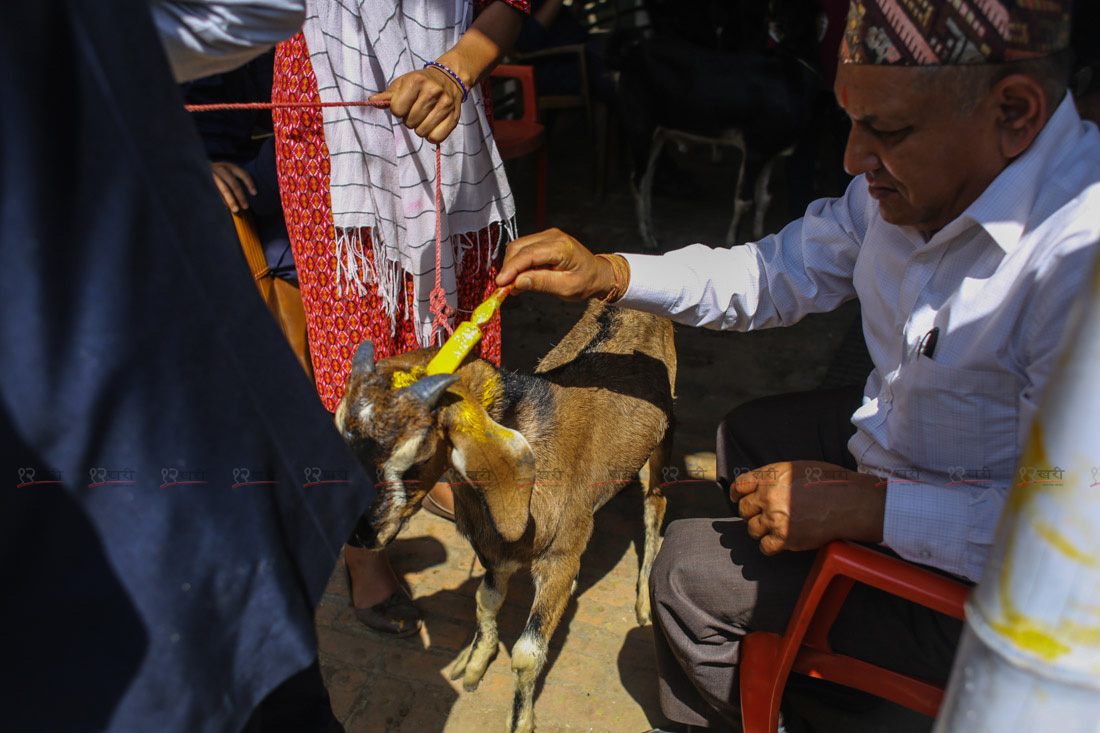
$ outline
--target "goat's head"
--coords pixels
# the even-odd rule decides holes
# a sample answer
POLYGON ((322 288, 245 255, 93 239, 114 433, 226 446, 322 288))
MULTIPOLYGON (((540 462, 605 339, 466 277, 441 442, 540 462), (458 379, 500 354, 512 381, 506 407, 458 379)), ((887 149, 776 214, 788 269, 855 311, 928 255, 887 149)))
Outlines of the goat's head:
POLYGON ((499 378, 488 364, 466 365, 455 375, 425 375, 425 368, 436 350, 428 349, 410 352, 375 363, 372 342, 364 340, 354 357, 347 387, 336 413, 336 425, 365 466, 376 468, 378 496, 365 517, 375 537, 358 537, 370 547, 383 547, 391 541, 449 467, 465 480, 455 491, 476 491, 484 502, 498 532, 507 541, 519 540, 526 529, 535 470, 534 453, 524 436, 493 421, 486 409, 500 389, 499 378), (488 378, 474 379, 478 370, 491 372, 488 378))

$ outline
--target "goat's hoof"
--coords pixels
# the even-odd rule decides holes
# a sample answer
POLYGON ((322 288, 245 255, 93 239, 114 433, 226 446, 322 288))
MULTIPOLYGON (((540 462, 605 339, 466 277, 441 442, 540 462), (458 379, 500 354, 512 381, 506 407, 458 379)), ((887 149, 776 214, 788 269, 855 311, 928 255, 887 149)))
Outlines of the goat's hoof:
POLYGON ((456 661, 451 671, 450 676, 450 680, 457 680, 464 676, 470 659, 472 655, 473 649, 472 645, 463 651, 456 661))
POLYGON ((643 604, 640 600, 636 605, 636 619, 639 626, 644 626, 650 623, 651 619, 651 609, 648 601, 643 604))
POLYGON ((463 679, 463 687, 468 693, 476 690, 480 682, 484 676, 489 665, 496 656, 492 654, 483 659, 478 659, 476 662, 466 666, 465 673, 463 679))
POLYGON ((529 714, 521 714, 518 722, 513 722, 510 714, 506 730, 510 733, 533 733, 535 729, 533 715, 529 714))

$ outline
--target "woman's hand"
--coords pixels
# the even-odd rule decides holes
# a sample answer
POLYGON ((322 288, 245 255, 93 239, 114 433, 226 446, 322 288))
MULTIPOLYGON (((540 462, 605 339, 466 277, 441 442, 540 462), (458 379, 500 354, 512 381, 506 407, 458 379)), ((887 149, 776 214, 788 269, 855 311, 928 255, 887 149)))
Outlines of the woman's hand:
MULTIPOLYGON (((405 125, 430 142, 440 144, 457 127, 463 95, 462 87, 442 69, 430 67, 408 73, 394 80, 385 91, 371 96, 370 101, 390 101, 390 112, 404 121, 405 125)), ((483 80, 498 63, 507 49, 511 48, 519 34, 523 14, 506 3, 497 1, 485 8, 453 47, 436 60, 454 72, 470 91, 483 80)))
POLYGON ((431 67, 402 75, 393 81, 385 91, 371 96, 370 101, 390 101, 390 113, 404 121, 404 125, 432 143, 438 144, 445 140, 458 124, 463 93, 457 82, 439 68, 431 67))
POLYGON ((533 290, 552 294, 568 301, 579 301, 591 298, 605 298, 615 286, 615 274, 608 260, 597 257, 575 239, 558 229, 550 229, 543 232, 516 239, 508 245, 504 261, 496 280, 499 287, 514 283, 514 291, 533 290))

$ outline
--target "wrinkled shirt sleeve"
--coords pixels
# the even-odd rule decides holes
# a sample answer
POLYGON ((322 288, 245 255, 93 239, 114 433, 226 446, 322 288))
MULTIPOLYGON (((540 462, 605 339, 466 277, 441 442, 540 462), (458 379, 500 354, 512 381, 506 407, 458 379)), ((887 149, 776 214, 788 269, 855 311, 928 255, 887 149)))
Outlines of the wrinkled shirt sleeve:
MULTIPOLYGON (((937 567, 975 582, 979 580, 992 550, 998 520, 1012 486, 1004 481, 995 483, 957 481, 947 485, 911 482, 892 482, 888 483, 883 543, 908 560, 937 567)), ((1036 265, 1036 282, 1017 357, 1022 362, 1027 381, 1018 398, 1017 455, 1024 455, 1039 406, 1059 359, 1067 346, 1064 340, 1068 323, 1087 301, 1080 294, 1086 290, 1098 246, 1091 231, 1066 236, 1057 256, 1036 265)), ((1022 465, 1017 468, 1024 476, 1015 480, 1026 480, 1027 471, 1038 467, 1022 465)))
POLYGON ((618 305, 661 315, 680 323, 714 329, 744 331, 793 324, 811 312, 828 312, 856 295, 853 283, 853 271, 868 224, 869 207, 866 184, 861 177, 854 180, 845 195, 836 199, 822 199, 811 203, 804 216, 758 242, 726 248, 712 248, 698 243, 660 256, 622 253, 630 266, 630 283, 618 305))
POLYGON ((153 20, 177 81, 181 82, 227 71, 240 66, 299 30, 305 15, 305 0, 150 0, 149 5, 153 20))

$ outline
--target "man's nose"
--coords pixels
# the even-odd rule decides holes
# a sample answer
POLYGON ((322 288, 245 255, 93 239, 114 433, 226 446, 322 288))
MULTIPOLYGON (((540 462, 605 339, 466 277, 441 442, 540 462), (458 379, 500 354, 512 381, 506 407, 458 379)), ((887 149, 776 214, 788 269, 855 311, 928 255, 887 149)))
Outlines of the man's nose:
POLYGON ((856 176, 869 172, 877 170, 883 166, 875 148, 873 136, 866 131, 861 129, 861 125, 857 123, 852 125, 845 150, 844 159, 844 168, 849 175, 856 176))

